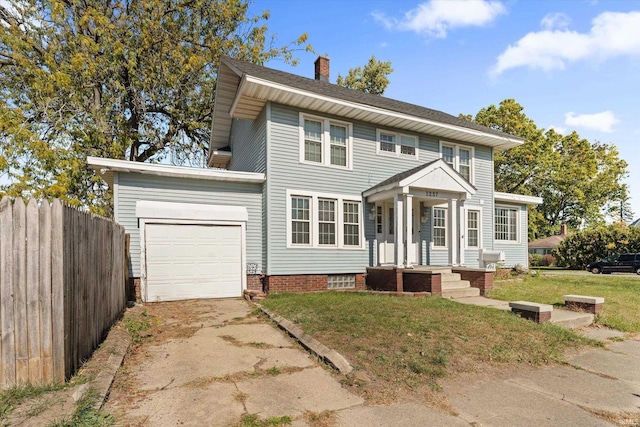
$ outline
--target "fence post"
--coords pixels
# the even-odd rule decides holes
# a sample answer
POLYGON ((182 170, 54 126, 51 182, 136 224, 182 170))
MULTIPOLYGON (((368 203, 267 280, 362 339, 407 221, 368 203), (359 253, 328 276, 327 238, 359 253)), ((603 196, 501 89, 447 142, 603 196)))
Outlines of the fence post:
POLYGON ((13 281, 13 217, 12 204, 9 197, 5 196, 0 202, 0 320, 1 332, 0 347, 2 367, 1 372, 2 388, 8 388, 16 384, 14 308, 13 281))

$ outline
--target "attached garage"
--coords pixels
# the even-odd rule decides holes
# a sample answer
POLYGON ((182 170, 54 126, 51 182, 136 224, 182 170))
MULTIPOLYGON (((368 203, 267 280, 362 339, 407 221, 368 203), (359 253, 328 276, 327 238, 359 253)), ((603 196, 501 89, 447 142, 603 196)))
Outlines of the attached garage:
POLYGON ((245 232, 248 215, 245 207, 140 201, 136 205, 136 214, 140 220, 141 246, 141 270, 142 299, 147 302, 182 300, 188 299, 240 297, 246 286, 245 255, 245 232))

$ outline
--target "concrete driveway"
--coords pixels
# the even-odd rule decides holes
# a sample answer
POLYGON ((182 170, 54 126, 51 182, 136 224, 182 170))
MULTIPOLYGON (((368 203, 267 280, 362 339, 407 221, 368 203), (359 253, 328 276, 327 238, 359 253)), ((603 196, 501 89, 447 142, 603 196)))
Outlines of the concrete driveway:
POLYGON ((444 414, 414 403, 380 407, 363 407, 363 399, 341 387, 337 375, 317 362, 281 331, 257 315, 245 300, 226 299, 152 304, 144 307, 160 325, 151 341, 139 347, 126 360, 115 380, 105 407, 118 421, 118 425, 174 426, 179 425, 208 426, 225 426, 240 425, 243 416, 254 415, 264 420, 276 417, 291 417, 294 426, 333 425, 355 426, 468 425, 464 420, 444 414))

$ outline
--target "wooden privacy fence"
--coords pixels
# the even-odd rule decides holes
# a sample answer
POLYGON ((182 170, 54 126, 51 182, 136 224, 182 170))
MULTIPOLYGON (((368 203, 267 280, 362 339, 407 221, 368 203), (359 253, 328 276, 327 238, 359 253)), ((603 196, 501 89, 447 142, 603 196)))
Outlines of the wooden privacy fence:
POLYGON ((0 359, 0 389, 27 383, 40 384, 66 381, 92 353, 124 309, 126 304, 125 283, 127 268, 125 261, 125 235, 123 227, 111 221, 64 205, 59 200, 38 202, 32 198, 25 207, 23 200, 5 197, 0 202, 0 359))

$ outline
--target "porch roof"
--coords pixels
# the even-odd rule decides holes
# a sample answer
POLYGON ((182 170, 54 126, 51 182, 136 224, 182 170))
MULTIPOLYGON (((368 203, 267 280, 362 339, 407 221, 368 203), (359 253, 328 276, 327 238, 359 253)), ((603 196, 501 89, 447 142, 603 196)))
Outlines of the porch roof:
POLYGON ((367 190, 363 192, 363 197, 368 197, 382 193, 388 193, 408 192, 411 187, 425 190, 442 191, 456 193, 464 193, 466 197, 476 193, 476 187, 471 184, 456 171, 452 168, 442 159, 438 159, 433 161, 394 175, 367 190))

